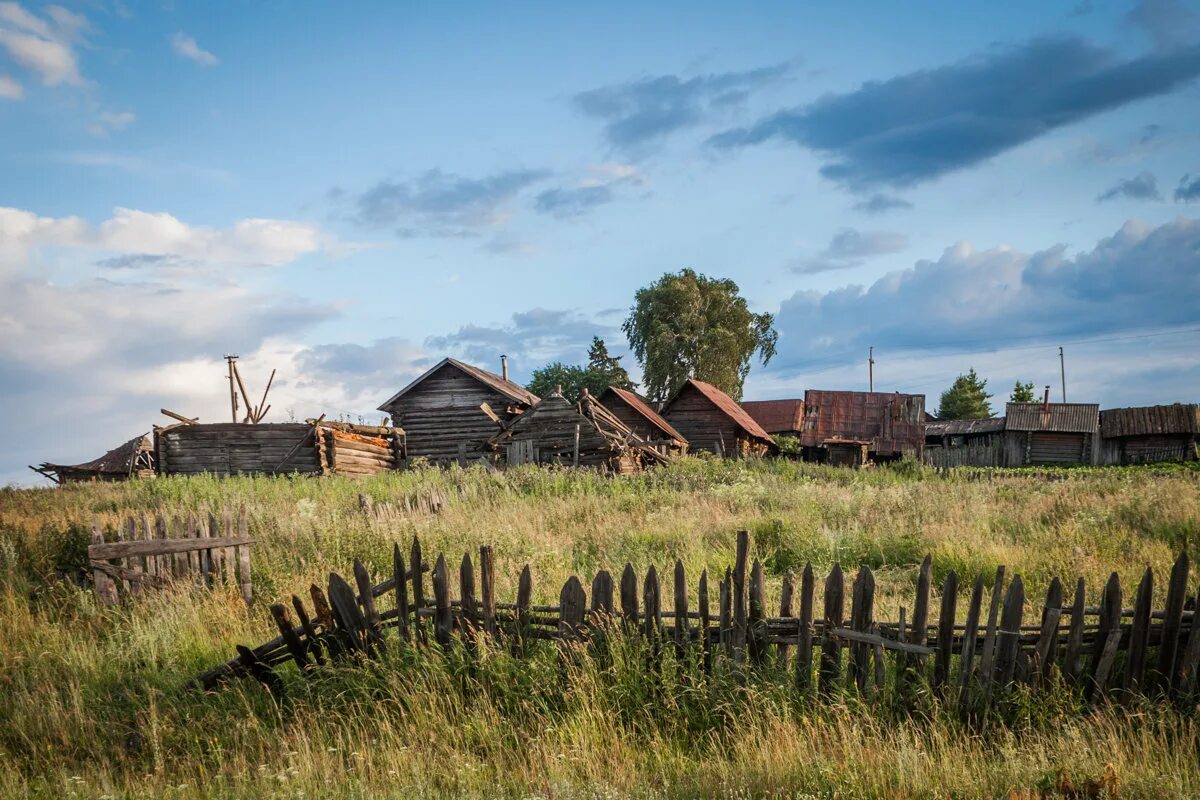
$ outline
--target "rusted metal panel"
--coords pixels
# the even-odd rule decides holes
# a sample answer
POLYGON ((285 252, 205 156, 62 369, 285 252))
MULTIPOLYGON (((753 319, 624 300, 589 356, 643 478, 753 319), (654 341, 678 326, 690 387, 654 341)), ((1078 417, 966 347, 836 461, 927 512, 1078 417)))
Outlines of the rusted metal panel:
POLYGON ((782 399, 780 400, 744 401, 741 406, 764 430, 773 435, 778 434, 794 435, 800 433, 803 424, 804 404, 803 399, 782 399))
POLYGON ((1084 433, 1094 434, 1098 430, 1099 422, 1099 404, 1063 403, 1034 403, 1007 403, 1005 430, 1013 431, 1084 433))
POLYGON ((923 450, 925 438, 925 395, 871 392, 807 390, 804 399, 804 418, 800 438, 802 447, 823 447, 827 439, 865 440, 870 442, 870 450, 878 455, 893 455, 906 454, 919 456, 923 450))
POLYGON ((1175 404, 1143 407, 1132 407, 1100 411, 1100 435, 1106 439, 1127 436, 1180 435, 1196 435, 1200 430, 1200 406, 1193 404, 1175 404))

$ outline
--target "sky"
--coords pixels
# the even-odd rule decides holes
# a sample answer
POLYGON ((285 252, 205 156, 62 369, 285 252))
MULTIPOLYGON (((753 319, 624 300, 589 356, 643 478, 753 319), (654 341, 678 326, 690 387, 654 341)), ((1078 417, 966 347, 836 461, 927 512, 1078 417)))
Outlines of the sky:
POLYGON ((496 370, 503 352, 517 381, 551 360, 580 363, 594 334, 625 354, 621 325, 637 289, 684 267, 736 281, 753 310, 775 314, 779 352, 750 371, 745 399, 801 397, 805 389, 867 389, 867 348, 874 348, 876 390, 925 393, 930 412, 956 375, 975 367, 1001 408, 1017 379, 1062 393, 1058 347, 1064 348, 1067 399, 1111 406, 1200 401, 1200 5, 1182 0, 1122 2, 802 3, 406 4, 142 3, 98 1, 58 5, 0 1, 0 407, 9 429, 0 457, 0 485, 46 483, 25 464, 84 462, 161 423, 160 407, 214 422, 229 419, 224 354, 236 354, 252 396, 276 369, 267 422, 320 415, 378 421, 377 406, 447 354, 496 370))

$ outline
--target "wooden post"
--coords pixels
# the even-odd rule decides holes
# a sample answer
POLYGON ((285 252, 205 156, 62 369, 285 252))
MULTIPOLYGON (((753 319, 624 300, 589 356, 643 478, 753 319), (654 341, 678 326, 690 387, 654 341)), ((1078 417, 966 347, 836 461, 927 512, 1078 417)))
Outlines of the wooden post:
MULTIPOLYGON (((140 596, 143 587, 140 578, 143 570, 140 558, 133 557, 124 559, 124 563, 132 577, 126 583, 129 590, 129 595, 135 597, 140 596)), ((134 541, 138 538, 137 527, 137 521, 131 515, 126 521, 126 536, 129 541, 134 541)), ((118 541, 122 540, 119 530, 118 532, 118 541)))
POLYGON ((1066 647, 1063 660, 1062 671, 1065 680, 1072 684, 1077 684, 1082 671, 1082 654, 1086 592, 1084 577, 1078 577, 1071 612, 1071 616, 1066 647))
POLYGON ((828 694, 837 682, 840 674, 841 644, 832 631, 842 626, 844 609, 844 582, 842 570, 839 564, 835 564, 826 580, 824 598, 824 634, 822 639, 819 675, 819 689, 822 694, 828 694))
POLYGON ((286 609, 282 604, 271 604, 270 611, 290 655, 299 668, 303 671, 308 671, 311 667, 304 645, 297 634, 286 609))
POLYGON ((579 579, 575 576, 571 576, 566 582, 560 592, 559 600, 560 606, 560 614, 558 631, 563 640, 569 641, 577 639, 581 636, 586 608, 586 596, 579 579))
POLYGON ((731 570, 727 567, 723 578, 719 583, 719 606, 718 639, 726 657, 732 659, 733 652, 732 609, 732 600, 731 596, 732 580, 731 570))
MULTIPOLYGON (((113 580, 108 574, 98 567, 93 567, 94 592, 101 605, 110 606, 117 605, 118 597, 116 586, 113 580)), ((96 544, 104 544, 104 537, 98 523, 93 521, 91 529, 91 543, 96 544)))
POLYGON ((316 631, 309 616, 306 611, 302 601, 297 595, 293 594, 291 598, 293 607, 305 636, 305 651, 312 656, 317 665, 324 665, 324 660, 316 631))
POLYGON ((235 646, 239 657, 239 662, 246 671, 263 685, 276 699, 282 699, 283 693, 283 686, 282 682, 269 666, 260 659, 251 649, 239 644, 235 646))
POLYGON ((1049 675, 1056 649, 1057 638, 1062 611, 1063 592, 1061 580, 1055 576, 1049 586, 1041 622, 1039 636, 1034 652, 1032 682, 1037 685, 1045 681, 1049 675))
POLYGON ((1181 643, 1180 633, 1184 606, 1186 598, 1189 562, 1186 550, 1180 554, 1173 566, 1168 586, 1158 661, 1156 669, 1159 689, 1166 693, 1170 692, 1177 672, 1176 665, 1181 643))
POLYGON ((703 671, 708 672, 711 668, 710 613, 709 602, 707 569, 703 569, 701 574, 698 587, 699 639, 701 649, 702 665, 703 671))
POLYGON ((423 573, 422 552, 418 537, 414 536, 410 550, 410 563, 412 574, 413 623, 417 643, 423 645, 427 642, 425 625, 421 617, 421 612, 425 605, 423 590, 423 573))
POLYGON ((1137 590, 1123 684, 1125 691, 1138 692, 1143 684, 1152 611, 1153 589, 1153 574, 1151 569, 1147 567, 1137 590))
POLYGON ((1118 573, 1113 572, 1106 585, 1101 605, 1099 624, 1093 647, 1091 668, 1092 676, 1088 694, 1089 700, 1096 702, 1106 691, 1110 670, 1122 637, 1121 626, 1122 595, 1118 573))
POLYGON ((682 559, 677 559, 674 569, 674 596, 673 600, 674 622, 674 639, 677 658, 682 659, 687 651, 690 641, 690 629, 688 617, 688 596, 685 571, 682 559))
POLYGON ((480 547, 480 569, 482 626, 485 634, 494 640, 497 634, 494 562, 493 548, 487 544, 480 547))
POLYGON ((749 652, 751 662, 757 666, 765 662, 767 654, 767 645, 765 639, 765 591, 763 570, 759 560, 755 559, 752 566, 750 583, 748 624, 749 652))
POLYGON ((432 575, 435 610, 434 625, 435 641, 444 648, 451 643, 453 625, 453 615, 451 607, 447 570, 444 555, 439 553, 432 575))
POLYGON ((651 565, 648 570, 644 583, 643 590, 644 617, 643 624, 643 634, 649 639, 656 641, 661 630, 661 609, 658 578, 655 566, 651 565))
POLYGON ((366 638, 373 647, 382 644, 382 634, 381 619, 374 602, 373 585, 371 578, 365 566, 358 558, 353 561, 353 570, 358 592, 357 602, 361 606, 366 626, 366 638))
POLYGON ((815 579, 811 562, 807 562, 801 577, 800 615, 798 625, 799 643, 796 656, 796 687, 802 691, 808 689, 812 682, 813 626, 815 579))
POLYGON ((591 610, 595 619, 595 624, 601 624, 609 621, 614 613, 614 600, 613 583, 611 575, 607 570, 599 570, 594 577, 592 582, 591 603, 591 610))
MULTIPOLYGON (((860 568, 853 585, 851 612, 851 629, 864 634, 869 633, 873 620, 873 604, 875 589, 875 581, 872 570, 865 565, 860 568)), ((854 642, 850 647, 850 678, 860 692, 865 694, 870 676, 870 648, 865 642, 854 642)))
MULTIPOLYGON (((915 644, 924 647, 928 645, 928 620, 929 602, 932 579, 932 567, 931 556, 927 554, 923 560, 919 571, 916 596, 913 611, 910 641, 915 644)), ((910 657, 909 663, 914 666, 918 673, 924 674, 924 656, 918 654, 910 657)))
POLYGON ((996 633, 1003 597, 1003 585, 1005 568, 1002 564, 997 569, 990 602, 986 628, 982 646, 979 673, 980 686, 985 692, 989 692, 993 674, 996 633))
POLYGON ((1020 632, 1024 607, 1024 591, 1021 576, 1017 573, 1009 587, 1003 608, 996 646, 996 672, 1000 686, 1006 689, 1013 681, 1020 643, 1020 632))
POLYGON ((934 668, 933 689, 943 697, 949 680, 951 664, 958 586, 958 578, 956 572, 950 571, 944 580, 938 621, 937 646, 934 668))
POLYGON ((1181 703, 1192 696, 1196 686, 1197 671, 1200 666, 1200 622, 1195 615, 1200 613, 1200 590, 1195 597, 1193 608, 1193 615, 1190 625, 1190 630, 1186 645, 1178 661, 1177 678, 1174 683, 1174 698, 1181 703))
MULTIPOLYGON (((791 570, 787 570, 782 584, 779 617, 785 619, 792 617, 793 613, 792 605, 794 590, 794 576, 791 570)), ((777 646, 777 655, 778 665, 781 671, 787 671, 789 663, 789 648, 787 644, 782 643, 777 646)))
POLYGON ((976 647, 984 584, 982 575, 975 582, 969 603, 960 655, 959 698, 961 716, 965 720, 969 714, 971 694, 970 690, 973 672, 973 663, 976 647))
POLYGON ((397 614, 397 626, 400 639, 406 643, 411 640, 410 623, 409 617, 410 613, 405 566, 400 546, 397 542, 393 548, 393 564, 395 603, 397 614))
MULTIPOLYGON (((222 547, 222 554, 223 567, 225 572, 224 579, 227 585, 237 584, 236 563, 236 555, 233 547, 222 547)), ((222 512, 222 536, 233 537, 235 533, 234 520, 230 509, 226 506, 222 512)))
POLYGON ((356 650, 366 650, 368 627, 354 592, 342 577, 334 572, 329 575, 329 598, 333 608, 333 615, 339 629, 344 632, 350 648, 356 650))
POLYGON ((514 627, 513 648, 514 652, 519 652, 524 646, 526 639, 532 592, 532 583, 530 566, 526 563, 519 577, 514 616, 514 627))
POLYGON ((627 629, 637 628, 638 614, 637 579, 636 574, 631 564, 627 562, 622 573, 620 585, 620 596, 622 616, 627 629))
POLYGON ((740 663, 744 658, 747 639, 747 608, 746 585, 749 544, 749 532, 745 530, 737 531, 736 546, 736 559, 732 579, 732 608, 733 612, 732 651, 735 662, 740 663))

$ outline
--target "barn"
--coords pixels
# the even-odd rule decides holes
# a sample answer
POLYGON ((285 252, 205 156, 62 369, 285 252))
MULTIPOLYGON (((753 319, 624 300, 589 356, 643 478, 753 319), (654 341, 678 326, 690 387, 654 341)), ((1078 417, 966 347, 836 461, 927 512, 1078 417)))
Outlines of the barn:
POLYGON ((729 396, 711 384, 690 378, 664 406, 662 417, 685 438, 691 451, 704 451, 727 457, 737 457, 767 454, 775 446, 772 437, 729 396))
POLYGON ((1110 464, 1132 464, 1165 461, 1194 460, 1197 456, 1196 443, 1200 428, 1200 406, 1193 404, 1165 405, 1104 410, 1100 412, 1100 433, 1101 437, 1099 463, 1110 464))
POLYGON ((634 392, 611 385, 599 396, 599 402, 635 434, 645 442, 666 455, 678 455, 686 452, 688 444, 685 438, 678 431, 650 406, 646 400, 634 392))
POLYGON ((825 461, 829 456, 825 443, 832 440, 868 442, 869 456, 878 461, 894 460, 906 456, 921 459, 925 442, 925 395, 875 392, 808 390, 805 394, 803 408, 804 414, 800 440, 806 459, 825 461))
POLYGON ((502 358, 502 376, 452 358, 445 358, 409 384, 380 406, 380 410, 390 415, 394 423, 405 429, 408 459, 425 459, 434 464, 445 465, 455 462, 462 464, 492 455, 490 442, 500 429, 539 401, 537 396, 507 379, 506 361, 502 358))
POLYGON ((30 468, 60 485, 73 482, 118 481, 141 477, 153 477, 155 470, 153 447, 149 435, 143 434, 128 441, 89 462, 71 465, 63 465, 46 462, 30 468))
POLYGON ((799 437, 802 430, 804 414, 804 399, 781 399, 779 400, 745 401, 741 403, 742 408, 766 431, 773 436, 786 436, 799 437))
POLYGON ((491 440, 492 447, 503 454, 503 461, 512 466, 530 463, 597 468, 606 473, 626 474, 639 471, 648 463, 664 463, 668 458, 642 440, 619 419, 586 391, 578 403, 571 403, 559 391, 551 394, 517 417, 491 440))
POLYGON ((1051 403, 1047 401, 1024 403, 1008 403, 1006 407, 1006 462, 1007 466, 1085 464, 1094 463, 1096 452, 1095 442, 1099 427, 1099 406, 1095 404, 1073 403, 1051 403))

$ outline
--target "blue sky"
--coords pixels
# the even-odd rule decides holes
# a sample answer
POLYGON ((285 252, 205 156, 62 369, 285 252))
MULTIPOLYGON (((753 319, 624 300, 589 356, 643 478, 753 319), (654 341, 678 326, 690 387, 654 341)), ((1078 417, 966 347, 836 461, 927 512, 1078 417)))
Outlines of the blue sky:
POLYGON ((25 463, 83 461, 160 421, 163 406, 216 422, 227 415, 222 353, 239 352, 253 393, 277 367, 272 417, 365 414, 444 354, 495 367, 503 351, 519 380, 548 360, 580 361, 593 333, 624 351, 619 326, 638 287, 682 266, 736 280, 754 308, 777 314, 779 356, 750 373, 747 398, 800 396, 806 388, 866 388, 866 348, 875 346, 877 389, 937 393, 973 365, 1002 401, 1016 378, 1058 387, 1057 346, 1066 346, 1069 399, 1114 405, 1198 400, 1200 330, 1200 7, 1180 0, 1123 3, 761 4, 510 4, 470 8, 437 4, 0 4, 0 405, 17 427, 0 465, 0 482, 36 480, 25 463))

